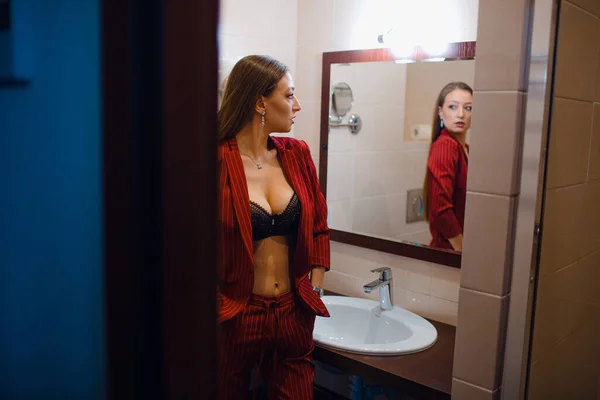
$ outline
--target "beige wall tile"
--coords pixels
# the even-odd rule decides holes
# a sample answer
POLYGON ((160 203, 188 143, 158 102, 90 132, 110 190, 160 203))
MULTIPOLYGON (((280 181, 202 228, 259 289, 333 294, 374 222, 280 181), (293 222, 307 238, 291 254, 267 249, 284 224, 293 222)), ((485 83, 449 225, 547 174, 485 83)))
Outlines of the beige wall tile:
MULTIPOLYGON (((534 400, 561 399, 589 399, 594 400, 598 398, 598 374, 597 370, 582 362, 582 359, 575 355, 578 338, 571 336, 553 348, 547 350, 542 361, 536 362, 532 365, 530 373, 528 399, 534 400)), ((593 345, 593 342, 586 345, 593 345)))
POLYGON ((541 240, 540 276, 553 273, 577 261, 581 254, 585 237, 582 227, 583 209, 583 202, 585 191, 585 184, 570 187, 548 190, 546 194, 546 202, 543 217, 543 230, 541 240))
POLYGON ((459 295, 459 289, 461 278, 461 269, 454 268, 450 268, 446 266, 438 265, 432 265, 431 270, 431 296, 441 299, 457 303, 459 295))
POLYGON ((402 267, 404 273, 402 279, 396 282, 399 287, 409 291, 427 295, 430 296, 431 286, 431 268, 424 268, 420 265, 412 265, 408 263, 402 267))
POLYGON ((572 302, 572 314, 578 315, 577 321, 572 321, 572 349, 571 349, 573 356, 582 364, 591 368, 595 371, 600 374, 600 346, 597 345, 598 329, 600 329, 600 305, 595 305, 584 301, 578 302, 572 302))
POLYGON ((458 303, 441 299, 434 297, 430 297, 429 308, 428 312, 424 315, 428 318, 447 324, 451 325, 456 326, 457 321, 458 303))
POLYGON ((590 282, 589 278, 598 279, 598 273, 593 270, 598 266, 600 261, 600 254, 596 254, 582 259, 576 266, 576 276, 570 278, 572 282, 573 292, 573 296, 571 296, 572 303, 570 319, 570 324, 573 331, 578 330, 583 327, 591 325, 595 327, 596 331, 600 330, 600 304, 597 300, 598 295, 594 287, 597 280, 590 282), (587 299, 595 299, 595 300, 590 301, 587 299))
POLYGON ((333 40, 333 31, 334 25, 332 22, 334 18, 334 0, 300 0, 297 7, 298 19, 298 46, 320 46, 324 48, 331 48, 333 40))
POLYGON ((501 396, 501 390, 499 389, 493 392, 489 390, 476 386, 470 384, 457 379, 453 379, 452 388, 452 400, 500 400, 501 396))
MULTIPOLYGON (((399 151, 391 152, 373 152, 355 153, 354 174, 354 199, 361 198, 367 198, 376 196, 396 194, 403 194, 403 183, 398 176, 398 169, 399 159, 402 159, 403 153, 399 151)), ((365 133, 370 135, 374 138, 379 136, 373 131, 365 133)), ((402 214, 402 208, 394 210, 394 214, 402 214)), ((332 177, 338 178, 334 174, 332 177)))
MULTIPOLYGON (((302 106, 307 102, 318 104, 319 112, 321 107, 321 90, 322 78, 320 72, 322 68, 322 52, 317 46, 298 46, 296 50, 297 57, 296 70, 292 71, 296 88, 296 94, 302 106), (319 74, 314 72, 319 70, 319 74)), ((317 127, 318 132, 320 114, 311 116, 311 124, 317 127)), ((305 133, 310 135, 310 132, 305 133)))
POLYGON ((557 370, 559 366, 556 360, 556 355, 552 352, 548 351, 542 361, 537 361, 532 363, 530 373, 530 377, 528 383, 528 394, 527 398, 531 400, 538 400, 559 399, 556 392, 556 380, 555 376, 559 373, 557 370))
POLYGON ((595 94, 594 98, 595 102, 600 102, 600 52, 599 50, 596 62, 595 84, 595 94))
POLYGON ((518 192, 517 162, 519 139, 522 132, 521 121, 524 94, 519 92, 475 92, 474 99, 475 110, 473 114, 471 148, 469 159, 468 190, 474 192, 513 195, 518 192))
POLYGON ((371 298, 378 301, 379 295, 377 291, 367 295, 361 292, 363 285, 377 278, 376 274, 370 272, 371 269, 387 266, 391 268, 393 281, 392 286, 394 304, 407 309, 427 318, 452 325, 456 325, 458 302, 458 293, 460 282, 460 269, 453 268, 358 247, 332 241, 332 254, 331 271, 326 274, 325 287, 340 294, 371 298))
POLYGON ((251 54, 267 54, 284 63, 294 72, 296 65, 296 54, 298 14, 298 0, 281 1, 269 0, 269 4, 262 7, 257 7, 245 0, 222 0, 220 10, 219 33, 219 79, 220 83, 228 75, 235 64, 241 57, 251 54), (278 40, 273 40, 271 30, 265 30, 263 24, 256 21, 268 21, 272 30, 278 32, 278 40))
POLYGON ((585 186, 584 190, 583 207, 583 219, 581 228, 582 230, 581 242, 582 250, 580 254, 582 257, 600 249, 600 180, 596 181, 588 182, 585 186))
POLYGON ((578 6, 587 11, 593 14, 598 17, 600 17, 600 3, 596 0, 569 0, 568 2, 574 5, 578 6))
POLYGON ((220 0, 220 24, 219 29, 223 32, 229 34, 238 34, 265 38, 272 37, 271 31, 264 28, 264 26, 256 21, 271 21, 270 29, 278 33, 278 41, 280 41, 280 46, 296 46, 298 15, 298 0, 279 1, 271 0, 266 1, 270 4, 258 7, 250 2, 243 0, 220 0))
POLYGON ((402 307, 428 318, 448 324, 456 325, 457 305, 458 298, 453 293, 458 292, 460 273, 458 269, 434 264, 422 261, 371 250, 336 242, 331 242, 331 271, 326 274, 325 287, 340 294, 371 298, 375 300, 380 299, 377 291, 368 295, 362 293, 362 286, 378 277, 370 270, 380 267, 390 267, 392 271, 392 287, 395 305, 402 307), (449 297, 445 299, 435 297, 435 296, 449 297))
POLYGON ((542 246, 533 328, 532 359, 529 384, 529 398, 533 400, 555 398, 597 399, 600 394, 598 383, 600 372, 600 349, 597 345, 597 333, 600 329, 600 250, 600 179, 600 124, 592 127, 593 112, 598 109, 591 101, 600 99, 600 19, 591 13, 600 13, 600 2, 593 0, 570 0, 562 3, 556 70, 555 95, 549 151, 546 200, 543 219, 542 246))
POLYGON ((559 98, 555 98, 553 104, 552 119, 549 149, 549 155, 547 175, 547 187, 550 189, 584 183, 587 177, 589 148, 592 126, 593 106, 592 102, 586 102, 559 98))
POLYGON ((558 41, 556 67, 555 96, 581 100, 592 101, 595 94, 595 85, 589 80, 597 70, 597 57, 600 47, 600 20, 596 17, 567 2, 563 2, 560 15, 560 25, 558 41))
POLYGON ((335 271, 330 271, 325 274, 324 284, 323 287, 328 290, 341 295, 362 298, 369 298, 374 300, 378 300, 379 296, 378 292, 373 292, 369 294, 366 293, 361 289, 365 282, 356 277, 335 271))
POLYGON ((600 290, 598 290, 600 283, 600 251, 583 258, 579 262, 579 266, 577 275, 574 280, 576 299, 595 305, 600 306, 600 290))
MULTIPOLYGON (((402 289, 397 289, 395 286, 394 291, 394 296, 393 300, 396 305, 427 318, 429 318, 431 314, 431 297, 423 294, 402 289)), ((450 311, 446 310, 442 319, 446 318, 450 311)))
POLYGON ((320 134, 319 120, 318 116, 320 112, 320 103, 308 101, 301 101, 302 110, 297 115, 293 128, 293 136, 305 141, 309 145, 317 171, 319 166, 317 162, 319 154, 320 134))
MULTIPOLYGON (((363 285, 377 278, 377 274, 371 272, 371 270, 383 265, 367 259, 365 256, 369 254, 360 254, 361 249, 358 247, 348 245, 336 242, 332 242, 331 259, 331 270, 354 276, 360 279, 363 285)), ((394 274, 393 279, 397 278, 394 270, 394 274)))
MULTIPOLYGON (((357 139, 356 135, 347 135, 346 132, 336 130, 330 132, 328 140, 328 145, 330 149, 335 149, 336 152, 350 152, 354 153, 357 149, 357 139)), ((319 127, 315 125, 317 130, 319 130, 319 127)))
MULTIPOLYGON (((593 123, 592 136, 591 140, 590 149, 588 179, 591 180, 600 180, 600 103, 595 103, 593 110, 594 115, 593 118, 593 123)), ((599 86, 600 88, 600 61, 598 62, 599 68, 597 76, 598 78, 599 86)))
POLYGON ((395 229, 404 227, 404 214, 399 206, 403 203, 405 204, 405 196, 399 195, 387 195, 385 196, 357 198, 353 203, 353 223, 352 221, 353 232, 374 236, 383 237, 391 237, 401 233, 395 229))
POLYGON ((459 302, 454 363, 454 377, 489 390, 494 390, 498 388, 501 382, 505 340, 508 296, 502 297, 496 296, 461 288, 459 302))
MULTIPOLYGON (((561 399, 594 399, 598 395, 596 391, 596 385, 598 377, 596 370, 590 366, 582 363, 580 358, 576 356, 577 337, 571 336, 564 341, 553 351, 556 355, 556 373, 554 377, 555 393, 561 399)), ((588 344, 593 345, 594 341, 588 344)))
POLYGON ((328 215, 329 227, 332 229, 336 229, 344 231, 352 231, 352 201, 327 201, 328 209, 328 215))
POLYGON ((573 303, 572 298, 574 284, 573 280, 579 270, 577 264, 573 264, 555 273, 540 278, 537 289, 535 312, 535 318, 533 327, 532 360, 537 361, 541 360, 546 352, 554 348, 572 332, 572 327, 570 321, 570 314, 573 303))
POLYGON ((338 179, 328 179, 326 196, 328 200, 332 201, 345 200, 353 200, 353 175, 346 172, 352 168, 353 168, 354 160, 354 155, 351 153, 333 153, 328 155, 328 162, 327 166, 328 170, 327 175, 338 177, 338 179))
POLYGON ((502 296, 509 292, 509 269, 512 262, 512 246, 513 218, 515 198, 467 192, 467 212, 465 220, 464 245, 461 269, 461 286, 466 288, 502 296))
POLYGON ((529 3, 524 0, 503 1, 491 0, 479 0, 479 10, 477 38, 477 52, 475 82, 475 91, 513 91, 525 89, 525 80, 524 55, 526 35, 525 30, 526 23, 525 16, 529 3))
MULTIPOLYGON (((426 269, 430 268, 433 264, 423 261, 395 255, 350 245, 348 244, 332 241, 331 246, 332 258, 335 253, 342 253, 348 256, 348 259, 353 259, 362 265, 362 268, 369 269, 377 268, 379 266, 389 266, 394 268, 403 269, 405 266, 410 265, 414 268, 422 268, 426 269)), ((342 265, 340 268, 344 268, 342 265)))

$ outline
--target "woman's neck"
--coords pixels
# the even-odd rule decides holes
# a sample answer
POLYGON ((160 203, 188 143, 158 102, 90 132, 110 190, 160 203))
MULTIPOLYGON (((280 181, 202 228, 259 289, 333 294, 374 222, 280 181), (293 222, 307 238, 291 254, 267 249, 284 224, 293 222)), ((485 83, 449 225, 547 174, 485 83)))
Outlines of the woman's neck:
POLYGON ((268 142, 269 134, 258 124, 248 123, 236 136, 236 140, 241 153, 256 160, 264 160, 265 157, 268 150, 268 142))

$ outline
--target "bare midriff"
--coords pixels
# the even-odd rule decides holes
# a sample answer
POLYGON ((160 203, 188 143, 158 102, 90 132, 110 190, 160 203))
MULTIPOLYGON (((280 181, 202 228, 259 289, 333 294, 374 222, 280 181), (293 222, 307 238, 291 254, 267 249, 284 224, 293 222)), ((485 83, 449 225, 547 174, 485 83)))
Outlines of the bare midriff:
POLYGON ((290 240, 293 240, 293 236, 273 236, 253 243, 254 253, 254 282, 253 293, 268 297, 279 296, 288 292, 291 290, 290 275, 290 240))

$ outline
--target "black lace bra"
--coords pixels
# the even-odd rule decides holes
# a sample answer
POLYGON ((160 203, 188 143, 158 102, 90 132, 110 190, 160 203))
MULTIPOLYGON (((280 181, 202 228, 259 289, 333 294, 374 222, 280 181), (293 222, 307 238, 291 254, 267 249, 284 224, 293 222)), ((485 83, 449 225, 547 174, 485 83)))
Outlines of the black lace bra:
POLYGON ((250 204, 252 227, 252 232, 253 242, 274 236, 286 236, 297 232, 300 219, 301 205, 295 192, 284 211, 279 214, 271 214, 258 204, 250 200, 250 204))

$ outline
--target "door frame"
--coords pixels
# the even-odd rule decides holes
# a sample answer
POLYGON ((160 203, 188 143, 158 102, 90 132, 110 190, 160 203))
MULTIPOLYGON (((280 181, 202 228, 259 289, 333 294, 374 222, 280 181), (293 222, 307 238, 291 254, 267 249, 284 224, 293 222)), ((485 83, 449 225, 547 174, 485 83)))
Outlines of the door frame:
POLYGON ((216 119, 218 74, 217 32, 219 1, 103 0, 101 4, 103 139, 104 239, 107 394, 110 399, 157 398, 216 398, 216 239, 217 179, 216 175, 217 123, 216 119))

